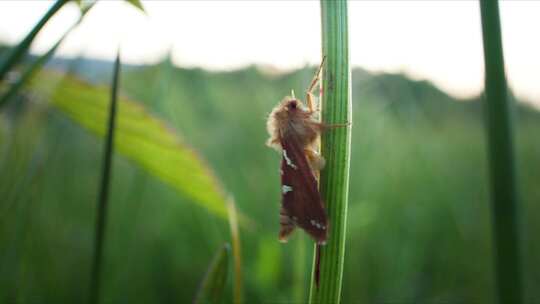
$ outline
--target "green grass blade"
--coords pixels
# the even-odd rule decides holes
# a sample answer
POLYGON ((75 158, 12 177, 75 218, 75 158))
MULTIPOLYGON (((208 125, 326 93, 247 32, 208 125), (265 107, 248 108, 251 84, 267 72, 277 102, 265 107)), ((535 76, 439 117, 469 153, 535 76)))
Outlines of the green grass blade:
POLYGON ((23 71, 18 79, 9 88, 6 93, 4 93, 0 99, 0 109, 11 99, 16 95, 19 91, 32 77, 37 71, 42 68, 44 64, 50 60, 66 36, 64 36, 46 53, 41 56, 33 62, 23 71))
POLYGON ((9 70, 27 53, 30 46, 32 42, 37 35, 44 26, 50 19, 53 16, 70 0, 57 0, 54 4, 34 27, 20 43, 15 47, 11 49, 4 60, 0 64, 0 81, 2 81, 9 70))
POLYGON ((240 235, 238 225, 238 218, 237 214, 236 205, 233 199, 229 198, 227 202, 228 216, 230 227, 232 246, 233 244, 234 270, 234 282, 233 299, 233 303, 238 304, 242 303, 243 299, 243 284, 242 265, 241 250, 240 235))
POLYGON ((145 13, 147 12, 145 11, 143 6, 140 0, 124 0, 126 1, 138 9, 145 13))
POLYGON ((193 302, 195 304, 214 304, 223 302, 223 293, 228 274, 229 255, 230 249, 229 244, 224 244, 216 254, 211 262, 198 290, 193 302))
POLYGON ((114 66, 114 70, 111 91, 110 106, 109 110, 106 140, 104 148, 104 156, 98 202, 96 219, 94 251, 91 277, 90 298, 89 304, 99 303, 100 298, 101 276, 103 252, 106 224, 110 183, 112 160, 112 156, 114 148, 114 140, 117 108, 118 96, 118 86, 120 66, 120 54, 118 52, 114 66))
POLYGON ((306 302, 306 297, 308 284, 306 275, 308 259, 307 257, 308 249, 305 235, 299 235, 296 240, 296 247, 294 250, 293 284, 293 296, 292 298, 295 303, 302 303, 306 302))
MULTIPOLYGON (((118 153, 129 159, 152 175, 175 189, 192 202, 207 209, 211 213, 227 218, 228 214, 225 192, 211 170, 195 151, 188 146, 165 122, 153 116, 140 104, 120 95, 118 101, 119 105, 118 120, 116 131, 115 148, 118 153)), ((108 115, 108 92, 107 88, 92 85, 75 77, 44 70, 32 80, 28 89, 39 96, 48 96, 53 106, 78 124, 100 137, 104 137, 106 133, 105 123, 108 115)), ((240 223, 246 218, 239 214, 240 223)))
MULTIPOLYGON (((320 283, 317 287, 312 277, 310 296, 310 303, 339 303, 340 299, 345 243, 350 157, 351 132, 349 127, 332 128, 321 136, 321 152, 326 160, 326 168, 321 171, 320 190, 326 205, 330 223, 329 239, 326 246, 321 246, 320 271, 320 283)), ((323 1, 321 3, 322 33, 322 50, 327 59, 323 74, 322 121, 329 125, 352 123, 348 39, 347 1, 342 0, 336 1, 323 1)))
POLYGON ((54 55, 56 51, 61 44, 64 40, 75 27, 79 25, 82 19, 82 15, 78 22, 69 28, 67 32, 55 43, 52 48, 33 62, 22 72, 20 77, 17 80, 7 91, 0 99, 0 110, 4 105, 4 104, 17 94, 22 87, 34 76, 36 72, 40 70, 54 55))
POLYGON ((94 0, 93 2, 89 2, 80 0, 74 0, 77 4, 79 7, 81 14, 81 15, 85 15, 95 4, 98 0, 94 0))
POLYGON ((513 136, 511 114, 512 107, 508 100, 508 96, 505 72, 498 3, 496 0, 480 0, 482 24, 485 70, 485 113, 490 171, 491 194, 494 230, 494 238, 497 290, 500 303, 523 303, 522 282, 519 227, 518 198, 514 160, 513 136))

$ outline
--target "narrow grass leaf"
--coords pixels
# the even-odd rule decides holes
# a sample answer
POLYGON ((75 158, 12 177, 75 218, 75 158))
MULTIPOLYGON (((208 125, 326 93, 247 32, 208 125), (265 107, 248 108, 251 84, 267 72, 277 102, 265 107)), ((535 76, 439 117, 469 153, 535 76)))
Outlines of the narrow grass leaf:
POLYGON ((241 246, 239 230, 238 225, 238 218, 237 214, 236 205, 232 197, 230 197, 227 202, 227 206, 229 222, 230 225, 231 239, 233 247, 234 267, 234 282, 233 299, 233 303, 238 304, 242 303, 243 299, 243 282, 242 269, 241 246))
POLYGON ((81 16, 78 21, 78 22, 71 26, 61 38, 44 54, 40 56, 35 60, 27 67, 24 70, 16 81, 9 88, 6 93, 1 96, 0 101, 0 108, 14 96, 19 92, 19 91, 32 77, 38 71, 53 57, 55 53, 58 48, 62 43, 66 37, 70 34, 72 30, 78 26, 82 20, 84 16, 93 5, 89 5, 86 10, 81 16))
POLYGON ((42 55, 28 66, 25 69, 18 78, 7 90, 0 99, 0 109, 11 99, 16 96, 19 91, 32 77, 54 54, 62 42, 65 36, 64 36, 46 53, 42 55))
POLYGON ((8 53, 4 59, 0 64, 0 81, 2 81, 9 70, 22 59, 23 56, 26 55, 31 44, 37 35, 44 26, 50 19, 53 16, 70 0, 57 0, 52 6, 40 20, 32 29, 22 41, 15 47, 8 51, 8 53))
POLYGON ((226 243, 221 247, 212 260, 204 277, 201 283, 198 291, 193 301, 194 304, 214 304, 223 302, 223 294, 228 274, 229 261, 230 245, 226 243))
POLYGON ((114 148, 114 141, 118 95, 118 88, 120 65, 120 55, 118 51, 115 63, 112 82, 110 104, 108 116, 107 131, 106 140, 104 148, 102 170, 101 181, 99 191, 96 220, 95 233, 94 251, 91 278, 90 295, 90 304, 99 303, 100 298, 101 275, 103 252, 108 206, 108 202, 111 174, 112 160, 112 156, 114 148))
MULTIPOLYGON (((330 129, 321 136, 321 153, 326 159, 325 169, 321 171, 320 186, 321 194, 326 205, 330 223, 329 239, 326 245, 320 247, 320 279, 318 287, 315 280, 317 253, 319 248, 315 248, 315 255, 310 295, 310 303, 330 303, 335 304, 340 302, 341 285, 342 281, 345 244, 347 208, 348 196, 351 135, 351 128, 349 126, 330 129)), ((345 0, 329 1, 321 0, 322 52, 326 59, 323 75, 323 89, 321 119, 326 124, 331 125, 352 123, 348 37, 347 3, 345 0)))

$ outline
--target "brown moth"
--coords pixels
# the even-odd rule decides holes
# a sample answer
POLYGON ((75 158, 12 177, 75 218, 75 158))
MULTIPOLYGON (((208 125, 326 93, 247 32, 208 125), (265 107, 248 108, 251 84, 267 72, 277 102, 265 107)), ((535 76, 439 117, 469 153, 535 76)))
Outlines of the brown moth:
POLYGON ((282 153, 281 168, 281 179, 282 201, 280 213, 280 225, 279 240, 285 243, 297 225, 304 230, 319 244, 325 244, 328 236, 329 224, 323 201, 319 192, 317 182, 318 172, 324 167, 324 160, 317 152, 318 148, 319 136, 328 127, 317 119, 318 113, 313 104, 313 92, 319 81, 320 72, 324 63, 324 58, 306 93, 307 107, 298 99, 294 95, 285 97, 272 111, 268 117, 267 126, 270 137, 266 144, 282 153))

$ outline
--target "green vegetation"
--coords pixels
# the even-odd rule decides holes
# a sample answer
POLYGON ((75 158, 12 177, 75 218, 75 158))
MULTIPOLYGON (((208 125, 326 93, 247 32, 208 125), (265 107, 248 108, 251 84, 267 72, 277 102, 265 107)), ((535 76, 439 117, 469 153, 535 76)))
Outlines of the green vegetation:
POLYGON ((45 25, 64 5, 68 3, 69 0, 56 0, 46 13, 17 46, 11 49, 5 54, 0 62, 0 80, 3 80, 6 75, 27 53, 33 41, 38 34, 45 25))
POLYGON ((227 277, 230 246, 226 243, 216 254, 209 266, 208 270, 202 282, 198 292, 193 302, 194 304, 211 303, 218 303, 223 302, 223 293, 227 277))
MULTIPOLYGON (((117 129, 118 138, 115 144, 119 153, 145 169, 155 177, 170 185, 189 198, 194 202, 203 206, 211 212, 223 217, 227 217, 226 198, 218 182, 213 176, 210 170, 182 139, 165 125, 165 122, 154 117, 144 108, 131 100, 121 96, 119 103, 119 119, 117 129), (185 173, 180 176, 178 172, 185 173)), ((100 86, 91 86, 86 82, 71 76, 65 76, 59 73, 45 71, 34 79, 30 92, 39 95, 45 95, 50 93, 49 101, 55 108, 81 126, 95 134, 102 137, 106 135, 107 119, 109 115, 110 94, 108 87, 100 86), (56 88, 51 93, 49 83, 57 83, 56 88)))
POLYGON ((112 158, 114 151, 114 139, 116 131, 116 127, 118 96, 119 79, 121 63, 120 52, 118 51, 114 66, 113 76, 111 88, 111 95, 109 103, 109 107, 107 123, 107 130, 103 155, 101 182, 99 189, 99 194, 97 202, 95 231, 94 240, 94 251, 90 282, 90 288, 89 303, 94 304, 99 303, 101 299, 100 295, 101 287, 101 276, 103 261, 103 245, 105 242, 108 207, 108 202, 111 176, 112 158))
POLYGON ((493 223, 496 271, 496 284, 499 303, 523 303, 523 297, 519 222, 518 193, 515 175, 515 158, 513 138, 513 125, 512 114, 513 104, 508 102, 506 81, 498 1, 488 0, 480 0, 480 8, 482 20, 485 72, 485 116, 487 135, 493 223))
MULTIPOLYGON (((122 120, 131 121, 124 98, 137 109, 147 108, 133 123, 146 119, 157 123, 155 116, 168 122, 168 128, 146 129, 145 139, 182 138, 214 171, 250 223, 241 227, 244 303, 292 301, 301 282, 296 269, 305 269, 302 289, 308 290, 311 243, 297 231, 287 245, 277 242, 279 215, 279 156, 266 147, 265 115, 291 88, 300 93, 310 81, 315 68, 307 68, 276 77, 253 67, 233 72, 216 73, 175 68, 167 61, 147 67, 124 67, 122 77, 116 145, 105 251, 102 295, 105 303, 191 303, 216 251, 231 235, 226 219, 212 212, 194 196, 186 195, 135 158, 122 152, 121 141, 131 137, 122 131, 122 120), (307 257, 301 260, 294 255, 303 247, 307 257)), ((425 82, 413 82, 399 75, 374 75, 354 69, 351 84, 354 122, 351 141, 352 151, 346 249, 341 303, 413 302, 493 303, 495 294, 486 150, 479 102, 458 102, 425 82)), ((108 89, 78 80, 73 76, 54 78, 51 71, 39 74, 29 89, 16 97, 0 111, 0 269, 0 302, 41 303, 74 303, 87 298, 92 254, 94 218, 103 146, 104 126, 108 89), (94 120, 102 129, 80 128, 82 119, 94 120), (80 106, 84 115, 78 116, 67 110, 69 101, 80 106)), ((525 237, 524 284, 529 299, 539 298, 540 270, 540 187, 540 140, 540 114, 521 105, 517 112, 516 127, 517 180, 521 188, 525 237)), ((88 67, 101 67, 100 62, 76 62, 68 69, 91 79, 109 80, 112 64, 92 72, 88 67)), ((150 162, 165 163, 159 150, 149 153, 137 142, 125 142, 125 148, 137 152, 150 162)), ((227 280, 223 302, 233 298, 233 280, 227 280)))
POLYGON ((322 52, 326 59, 322 84, 322 99, 321 120, 328 125, 344 125, 345 127, 333 128, 321 135, 321 153, 326 161, 326 168, 320 172, 320 191, 327 208, 330 229, 328 241, 325 246, 315 246, 314 260, 309 303, 340 303, 345 248, 347 213, 348 204, 351 137, 352 113, 350 80, 351 72, 349 64, 348 27, 347 1, 321 1, 322 39, 322 52))

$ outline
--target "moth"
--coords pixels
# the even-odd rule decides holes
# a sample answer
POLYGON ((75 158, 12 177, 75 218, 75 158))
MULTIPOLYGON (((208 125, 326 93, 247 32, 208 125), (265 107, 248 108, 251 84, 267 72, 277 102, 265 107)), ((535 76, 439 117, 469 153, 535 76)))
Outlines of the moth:
POLYGON ((319 110, 314 108, 314 91, 320 79, 320 73, 324 63, 324 57, 306 93, 306 100, 307 106, 300 100, 295 97, 293 91, 291 96, 286 96, 270 113, 267 122, 267 127, 270 137, 266 144, 282 153, 281 166, 281 188, 282 198, 280 214, 280 223, 279 240, 285 242, 297 226, 303 229, 320 245, 325 244, 328 237, 329 223, 324 203, 319 192, 317 180, 319 171, 324 167, 324 158, 318 154, 319 135, 329 127, 317 119, 319 110))

